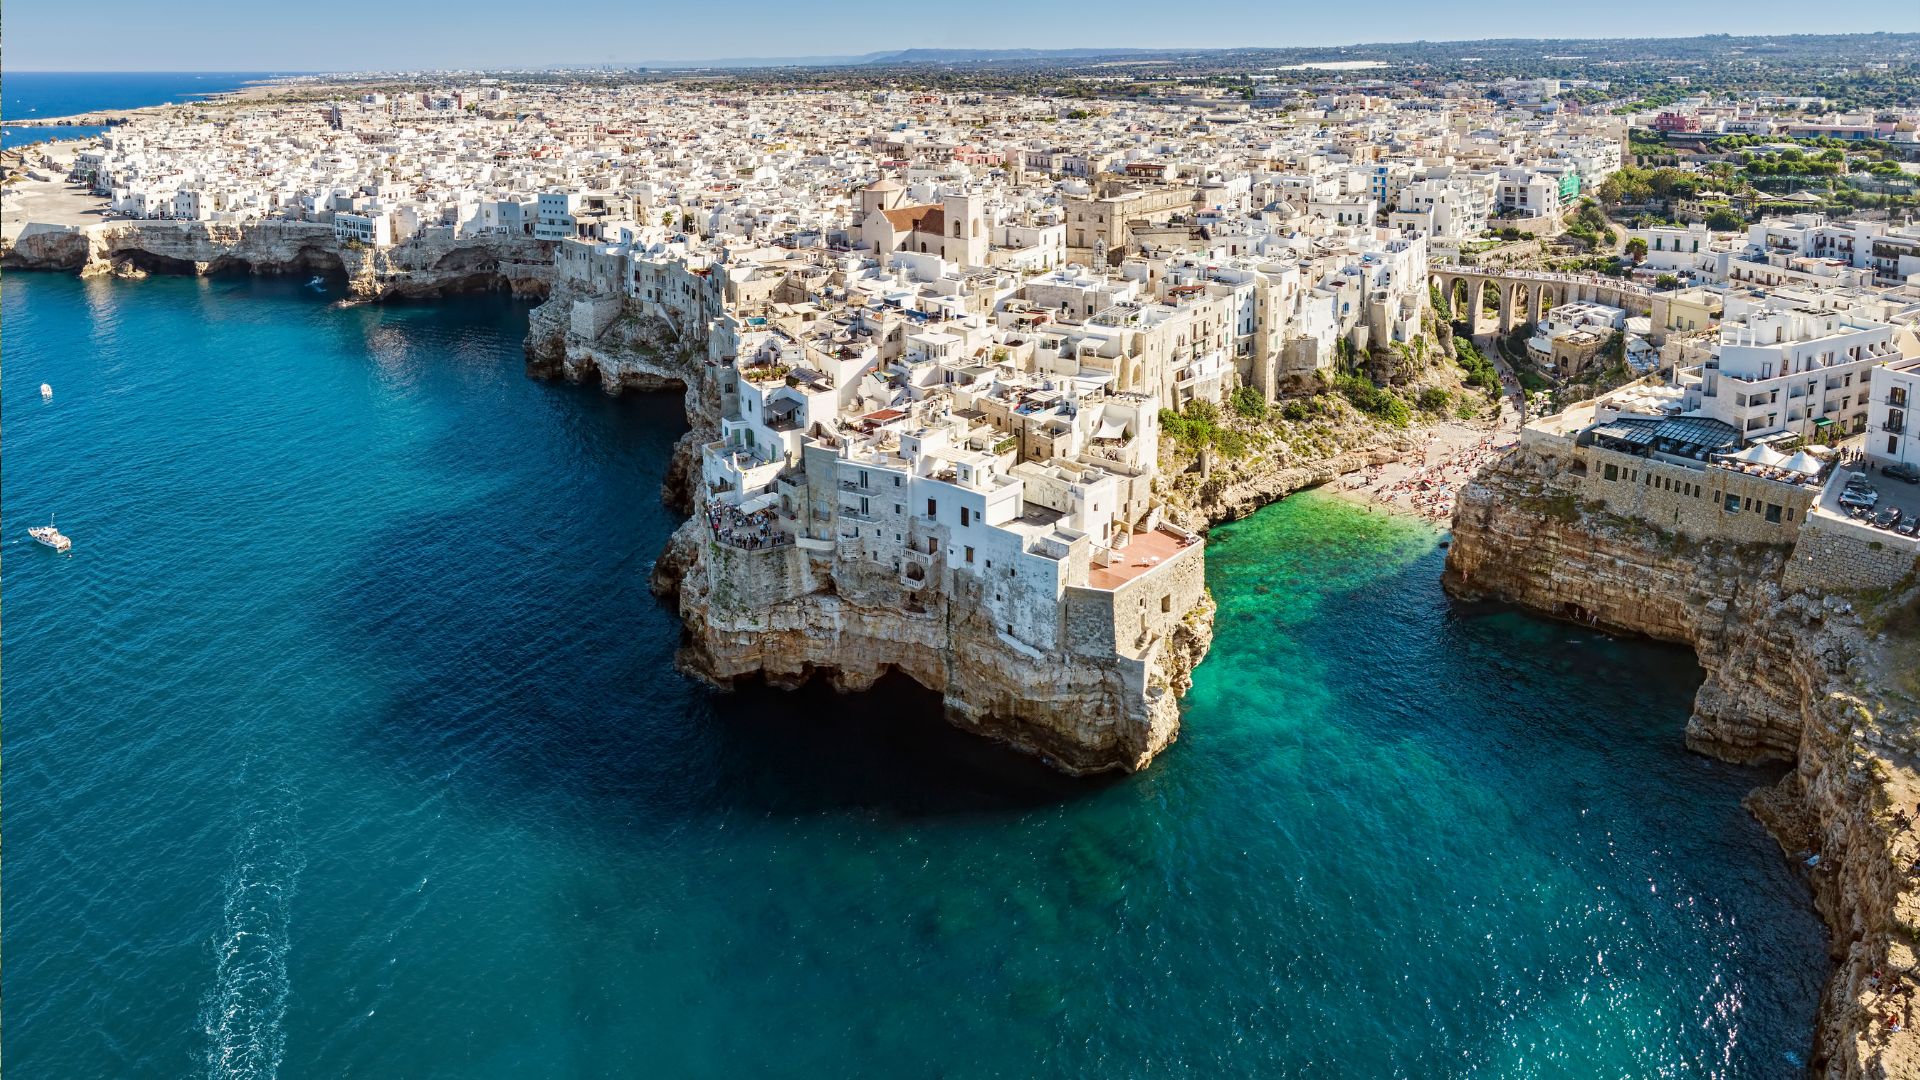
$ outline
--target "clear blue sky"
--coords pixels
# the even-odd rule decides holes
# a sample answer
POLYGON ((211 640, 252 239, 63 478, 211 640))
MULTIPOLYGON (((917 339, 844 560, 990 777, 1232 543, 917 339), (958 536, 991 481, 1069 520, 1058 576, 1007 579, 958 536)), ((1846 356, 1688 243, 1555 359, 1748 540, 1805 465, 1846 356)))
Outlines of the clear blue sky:
POLYGON ((331 0, 313 5, 265 0, 13 0, 4 6, 4 69, 130 71, 375 70, 523 66, 760 56, 839 55, 901 48, 1318 46, 1361 42, 1555 36, 1668 37, 1712 33, 1823 33, 1920 30, 1920 1, 1902 0, 1809 4, 1801 0, 1751 0, 1733 5, 1644 0, 1434 2, 1430 0, 1377 0, 1363 4, 1229 0, 1195 9, 1163 0, 1099 0, 1075 3, 994 0, 918 4, 839 0, 739 0, 658 6, 626 0, 468 0, 464 3, 426 3, 415 0, 331 0))

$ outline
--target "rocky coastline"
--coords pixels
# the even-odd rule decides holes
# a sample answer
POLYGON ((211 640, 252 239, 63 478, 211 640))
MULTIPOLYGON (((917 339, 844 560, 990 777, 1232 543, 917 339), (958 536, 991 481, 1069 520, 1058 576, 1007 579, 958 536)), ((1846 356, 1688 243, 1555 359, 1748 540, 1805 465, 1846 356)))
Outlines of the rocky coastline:
POLYGON ((1582 506, 1556 484, 1557 470, 1523 445, 1478 475, 1458 502, 1444 578, 1446 590, 1463 600, 1496 600, 1620 633, 1637 634, 1692 647, 1707 674, 1684 732, 1689 748, 1734 762, 1787 761, 1793 767, 1776 785, 1755 791, 1746 802, 1809 881, 1816 907, 1830 929, 1833 968, 1820 1008, 1809 1066, 1818 1074, 1838 1077, 1919 1076, 1920 962, 1914 951, 1920 920, 1920 878, 1909 872, 1920 855, 1920 841, 1908 820, 1920 796, 1911 681, 1914 675, 1911 614, 1920 604, 1913 577, 1892 589, 1845 595, 1809 587, 1788 573, 1791 548, 1694 542, 1582 506))
POLYGON ((463 292, 500 291, 533 298, 546 296, 552 281, 553 244, 524 238, 453 236, 450 230, 432 229, 392 247, 372 248, 337 241, 331 225, 270 219, 239 223, 154 220, 116 220, 77 225, 27 225, 0 247, 0 268, 63 271, 89 276, 139 277, 154 273, 203 276, 227 274, 314 275, 344 283, 348 298, 363 301, 434 298, 463 292))
POLYGON ((700 446, 718 437, 721 363, 708 361, 705 343, 630 301, 601 329, 572 323, 574 304, 591 298, 563 281, 532 314, 526 351, 530 375, 598 382, 606 392, 682 390, 690 429, 676 444, 661 497, 670 507, 693 516, 674 533, 652 568, 651 588, 681 616, 684 637, 675 662, 684 673, 722 689, 754 680, 789 689, 819 678, 840 691, 862 691, 894 670, 941 694, 948 723, 1041 758, 1057 769, 1075 775, 1143 768, 1178 737, 1180 697, 1212 639, 1213 603, 1206 593, 1147 662, 1032 649, 987 624, 964 592, 926 596, 903 588, 898 577, 836 562, 826 545, 800 545, 749 553, 709 542, 697 506, 700 446), (755 604, 728 583, 765 571, 753 564, 774 562, 779 574, 810 583, 810 590, 769 605, 755 604), (709 566, 715 558, 742 565, 709 566))

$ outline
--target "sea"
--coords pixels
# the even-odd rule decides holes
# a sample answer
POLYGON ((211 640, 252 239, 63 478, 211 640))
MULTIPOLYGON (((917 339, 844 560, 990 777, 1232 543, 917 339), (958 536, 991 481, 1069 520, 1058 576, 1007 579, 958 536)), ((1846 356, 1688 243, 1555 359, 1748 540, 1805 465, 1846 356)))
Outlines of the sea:
POLYGON ((295 73, 251 72, 62 72, 9 70, 0 81, 0 148, 50 140, 87 138, 106 130, 100 126, 32 127, 10 126, 8 120, 62 117, 96 110, 125 109, 191 101, 199 96, 237 90, 258 82, 295 73))
POLYGON ((1186 699, 1180 741, 1140 775, 1075 780, 943 724, 936 696, 897 680, 862 694, 707 689, 674 671, 679 622, 646 588, 650 565, 678 520, 659 500, 670 447, 684 428, 678 395, 610 395, 524 375, 525 305, 497 296, 347 308, 300 279, 160 277, 131 283, 17 272, 0 289, 5 700, 5 1062, 20 1077, 1446 1077, 1789 1077, 1803 1072, 1827 960, 1805 884, 1738 800, 1778 774, 1688 754, 1681 733, 1701 672, 1687 651, 1447 599, 1438 586, 1446 538, 1426 525, 1306 492, 1211 534, 1207 576, 1219 604, 1218 636, 1186 699), (25 539, 53 516, 75 546, 62 556, 25 539))

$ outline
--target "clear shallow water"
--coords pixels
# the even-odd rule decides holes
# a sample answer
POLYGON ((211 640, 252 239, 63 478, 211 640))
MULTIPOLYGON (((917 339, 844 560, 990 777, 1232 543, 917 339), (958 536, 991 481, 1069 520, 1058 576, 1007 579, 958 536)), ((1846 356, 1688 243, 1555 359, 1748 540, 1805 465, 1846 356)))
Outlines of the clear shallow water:
MULTIPOLYGON (((96 110, 136 108, 169 103, 184 103, 198 96, 235 90, 273 76, 277 73, 185 72, 77 72, 7 71, 0 83, 0 125, 12 120, 68 116, 96 110)), ((0 145, 6 147, 50 140, 90 137, 105 129, 99 126, 37 127, 0 126, 0 145)))
POLYGON ((15 273, 1 290, 6 717, 5 1059, 21 1076, 372 1076, 807 1075, 1780 1076, 1796 1074, 1824 974, 1821 934, 1801 889, 1737 799, 1765 776, 1685 754, 1679 732, 1699 673, 1685 653, 1445 601, 1435 534, 1309 494, 1218 531, 1209 559, 1220 633, 1190 696, 1183 740, 1145 775, 1076 783, 941 726, 931 696, 899 684, 872 695, 707 694, 671 672, 677 624, 646 592, 645 572, 674 520, 656 498, 679 403, 531 382, 521 372, 523 310, 499 300, 337 311, 294 283, 154 278, 134 285, 15 273), (51 510, 77 545, 66 559, 23 542, 51 510))

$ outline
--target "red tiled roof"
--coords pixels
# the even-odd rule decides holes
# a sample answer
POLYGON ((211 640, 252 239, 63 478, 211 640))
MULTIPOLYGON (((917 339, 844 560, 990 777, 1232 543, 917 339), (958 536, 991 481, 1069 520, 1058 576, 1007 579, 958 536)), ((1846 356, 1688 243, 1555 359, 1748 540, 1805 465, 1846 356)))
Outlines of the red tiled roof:
POLYGON ((920 205, 902 207, 881 211, 897 233, 916 231, 939 234, 944 230, 944 206, 920 205))

